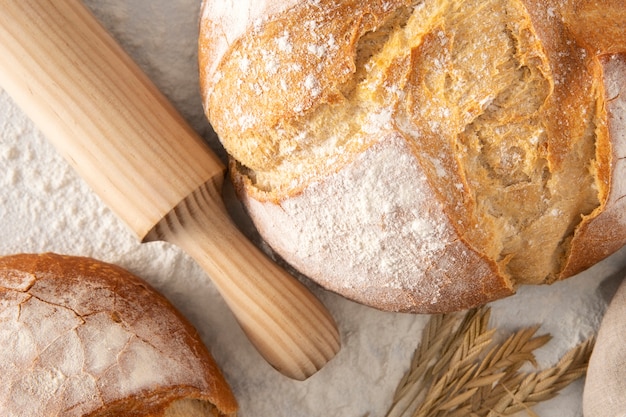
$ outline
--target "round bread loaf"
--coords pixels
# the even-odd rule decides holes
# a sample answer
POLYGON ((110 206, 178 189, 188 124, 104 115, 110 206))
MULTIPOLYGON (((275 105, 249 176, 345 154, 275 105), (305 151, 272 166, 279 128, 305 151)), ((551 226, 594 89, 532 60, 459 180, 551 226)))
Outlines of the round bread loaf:
POLYGON ((356 301, 386 310, 423 313, 445 312, 473 307, 514 293, 521 284, 548 284, 581 272, 626 244, 626 55, 626 10, 621 1, 553 0, 380 0, 240 1, 204 0, 199 45, 200 78, 206 114, 230 156, 232 179, 246 208, 265 241, 292 266, 325 287, 356 301))
POLYGON ((88 258, 62 256, 54 254, 19 254, 0 258, 0 373, 0 416, 88 416, 183 417, 235 416, 237 404, 229 387, 195 329, 182 317, 166 299, 149 287, 147 283, 119 267, 88 258))

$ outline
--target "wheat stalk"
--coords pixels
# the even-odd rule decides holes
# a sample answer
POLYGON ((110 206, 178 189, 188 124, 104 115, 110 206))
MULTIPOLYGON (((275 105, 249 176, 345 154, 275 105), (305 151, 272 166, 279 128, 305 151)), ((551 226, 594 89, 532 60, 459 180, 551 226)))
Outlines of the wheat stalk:
POLYGON ((433 315, 423 331, 422 340, 415 352, 409 369, 398 385, 387 417, 497 417, 509 415, 525 410, 530 416, 534 416, 531 407, 539 402, 553 398, 560 390, 585 374, 588 362, 594 343, 592 339, 580 344, 564 355, 555 366, 541 371, 531 372, 520 372, 523 365, 527 363, 537 366, 534 351, 549 342, 551 335, 536 335, 539 326, 518 330, 500 343, 492 342, 496 330, 489 327, 490 309, 485 307, 471 310, 461 317, 457 314, 433 315))
POLYGON ((424 387, 430 380, 426 374, 426 371, 438 353, 447 349, 452 343, 456 335, 455 330, 458 320, 456 315, 452 314, 446 315, 433 315, 423 331, 422 337, 422 341, 416 350, 411 361, 410 371, 406 373, 398 385, 394 397, 394 407, 388 412, 387 417, 398 417, 403 415, 408 410, 414 407, 421 399, 421 394, 424 387))

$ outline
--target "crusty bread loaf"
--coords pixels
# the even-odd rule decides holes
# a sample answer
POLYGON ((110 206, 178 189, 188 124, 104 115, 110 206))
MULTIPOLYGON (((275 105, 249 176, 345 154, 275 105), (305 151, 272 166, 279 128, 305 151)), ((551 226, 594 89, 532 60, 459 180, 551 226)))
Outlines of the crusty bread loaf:
POLYGON ((0 376, 0 415, 17 417, 48 416, 82 416, 189 417, 232 416, 236 414, 237 404, 229 387, 195 329, 178 313, 170 303, 142 280, 119 267, 88 258, 64 256, 53 254, 19 254, 0 258, 0 376))
POLYGON ((239 195, 265 241, 290 264, 325 287, 354 300, 386 310, 431 313, 470 308, 514 293, 518 285, 550 283, 583 271, 626 244, 626 54, 626 10, 620 1, 554 0, 399 0, 246 1, 235 3, 204 0, 199 47, 202 92, 207 116, 231 157, 231 173, 239 195))

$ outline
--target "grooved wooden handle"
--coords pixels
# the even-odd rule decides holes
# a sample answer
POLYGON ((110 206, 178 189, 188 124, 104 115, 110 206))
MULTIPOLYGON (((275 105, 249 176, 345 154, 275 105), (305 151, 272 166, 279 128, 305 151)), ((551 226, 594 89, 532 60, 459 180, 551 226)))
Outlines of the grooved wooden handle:
POLYGON ((339 337, 334 321, 319 301, 313 297, 303 285, 270 261, 239 232, 226 213, 220 195, 224 166, 193 131, 165 98, 78 0, 0 0, 0 84, 103 200, 142 240, 163 239, 179 245, 197 260, 213 280, 246 333, 262 355, 278 370, 293 378, 304 379, 322 367, 339 350, 339 337))
POLYGON ((0 0, 1 61, 0 82, 7 91, 111 209, 142 239, 171 209, 204 182, 223 173, 224 168, 217 157, 206 151, 206 146, 146 76, 79 1, 0 0))
POLYGON ((317 299, 298 282, 264 255, 233 226, 220 197, 221 182, 209 181, 189 196, 162 220, 147 237, 147 239, 164 240, 177 244, 195 259, 208 273, 240 323, 241 327, 266 360, 282 373, 296 379, 302 380, 313 374, 335 355, 340 347, 338 334, 333 319, 317 299))

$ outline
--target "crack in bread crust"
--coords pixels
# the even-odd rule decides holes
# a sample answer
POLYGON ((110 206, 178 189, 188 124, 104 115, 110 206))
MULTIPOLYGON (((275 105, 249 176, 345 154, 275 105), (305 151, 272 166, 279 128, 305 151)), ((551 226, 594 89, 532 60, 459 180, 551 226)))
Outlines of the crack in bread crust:
MULTIPOLYGON (((611 140, 607 125, 606 96, 599 54, 626 50, 626 34, 609 29, 616 41, 608 45, 597 30, 578 27, 576 16, 581 13, 600 25, 602 17, 590 1, 508 0, 338 1, 300 3, 276 15, 270 15, 233 44, 221 65, 214 91, 206 97, 209 117, 231 155, 234 180, 245 198, 280 206, 305 194, 317 184, 335 180, 342 170, 353 169, 358 157, 393 134, 401 136, 427 178, 430 193, 419 198, 430 199, 442 209, 457 239, 488 262, 507 287, 553 282, 574 270, 570 258, 572 248, 580 246, 576 239, 604 208, 611 189, 612 173, 611 140), (221 105, 233 91, 244 91, 242 99, 230 106, 221 105)), ((626 12, 617 10, 609 23, 626 21, 626 12)), ((413 178, 403 178, 409 188, 413 178)), ((617 3, 608 0, 607 8, 617 3)))
MULTIPOLYGON (((476 250, 501 263, 503 270, 520 282, 542 282, 559 271, 563 250, 559 247, 583 216, 599 205, 586 162, 594 159, 593 132, 564 144, 582 155, 561 173, 551 165, 546 130, 550 121, 543 116, 554 87, 546 54, 538 40, 524 5, 517 1, 475 1, 458 2, 427 2, 398 8, 395 13, 385 14, 381 25, 363 34, 356 43, 353 76, 337 88, 343 93, 330 103, 322 102, 303 116, 279 121, 265 142, 270 162, 260 164, 263 169, 247 171, 256 187, 278 197, 292 192, 293 186, 324 176, 349 162, 376 140, 373 131, 411 126, 404 134, 411 138, 426 167, 431 166, 434 189, 443 190, 441 197, 453 208, 462 200, 470 211, 450 210, 449 217, 467 219, 458 230, 476 250), (580 194, 560 178, 580 177, 580 189, 589 191, 580 194), (541 231, 549 224, 551 231, 549 236, 541 231), (540 248, 534 244, 541 237, 544 241, 540 248), (393 123, 402 118, 409 122, 393 123), (571 195, 580 195, 573 202, 571 195), (563 217, 562 213, 577 213, 563 217)), ((265 159, 265 151, 250 156, 265 159)), ((246 158, 239 161, 246 167, 246 158)), ((263 143, 263 137, 253 143, 263 143)))
MULTIPOLYGON (((538 40, 529 16, 521 2, 511 1, 432 2, 400 7, 395 13, 387 14, 380 26, 363 34, 356 44, 354 75, 338 87, 343 95, 332 103, 322 103, 302 116, 279 122, 270 142, 280 144, 280 148, 272 153, 271 164, 260 170, 246 171, 258 189, 280 197, 293 192, 293 187, 324 176, 349 162, 378 139, 374 133, 396 127, 413 140, 420 155, 427 155, 446 175, 433 172, 430 177, 452 208, 461 200, 469 210, 449 210, 449 217, 468 219, 457 228, 473 248, 499 262, 510 277, 521 282, 541 283, 558 273, 564 251, 561 246, 584 215, 591 213, 599 204, 587 163, 594 159, 593 130, 571 140, 562 147, 571 147, 578 156, 575 162, 555 166, 551 164, 547 125, 554 122, 544 117, 545 107, 554 89, 546 54, 538 40), (561 178, 580 177, 575 189, 561 178)), ((434 165, 421 156, 425 166, 434 165)), ((594 116, 590 102, 589 115, 594 116)))

